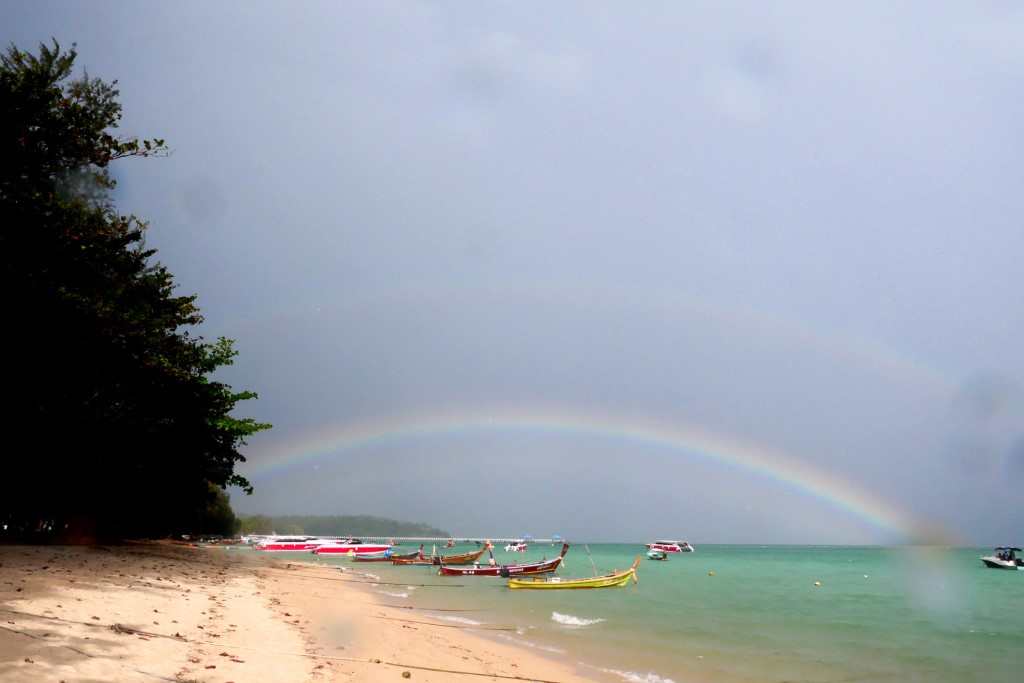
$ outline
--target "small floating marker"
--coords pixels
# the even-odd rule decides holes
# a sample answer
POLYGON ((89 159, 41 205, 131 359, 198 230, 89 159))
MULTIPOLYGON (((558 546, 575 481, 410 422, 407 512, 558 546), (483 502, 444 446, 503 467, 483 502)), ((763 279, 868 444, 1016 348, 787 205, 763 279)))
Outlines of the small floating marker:
POLYGON ((715 576, 715 574, 714 570, 710 570, 708 573, 708 576, 715 576))
POLYGON ((865 574, 863 575, 865 579, 869 578, 869 575, 867 574, 865 574))
POLYGON ((817 587, 819 587, 822 585, 821 581, 815 581, 813 585, 817 587))

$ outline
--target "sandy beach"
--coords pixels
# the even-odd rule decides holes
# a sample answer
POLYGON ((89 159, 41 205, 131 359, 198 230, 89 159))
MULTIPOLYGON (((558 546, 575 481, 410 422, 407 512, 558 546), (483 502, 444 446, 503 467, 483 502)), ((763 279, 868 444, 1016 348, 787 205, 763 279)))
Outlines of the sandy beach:
POLYGON ((0 546, 0 679, 14 683, 44 681, 200 681, 206 683, 316 681, 457 681, 516 680, 573 683, 589 680, 569 666, 511 644, 498 642, 472 627, 436 619, 434 614, 388 603, 361 577, 289 558, 269 557, 248 551, 167 543, 143 543, 115 546, 0 546))

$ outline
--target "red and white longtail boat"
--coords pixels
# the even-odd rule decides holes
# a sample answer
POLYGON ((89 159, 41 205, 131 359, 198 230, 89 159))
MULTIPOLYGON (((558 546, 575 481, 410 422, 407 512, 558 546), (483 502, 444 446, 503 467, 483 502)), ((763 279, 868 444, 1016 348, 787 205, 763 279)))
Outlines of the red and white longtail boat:
POLYGON ((348 555, 378 553, 390 550, 391 546, 387 544, 375 543, 364 543, 357 539, 348 539, 346 540, 336 540, 320 545, 313 550, 314 554, 319 555, 342 554, 348 555))
POLYGON ((686 541, 679 542, 666 540, 658 540, 645 546, 650 550, 660 550, 669 553, 694 552, 695 548, 686 541))
POLYGON ((569 548, 569 543, 564 543, 559 555, 550 560, 543 560, 531 563, 513 564, 499 566, 495 565, 484 565, 475 564, 468 566, 449 566, 442 564, 439 569, 439 575, 448 576, 479 576, 502 577, 506 578, 515 576, 544 574, 556 571, 562 562, 569 548))

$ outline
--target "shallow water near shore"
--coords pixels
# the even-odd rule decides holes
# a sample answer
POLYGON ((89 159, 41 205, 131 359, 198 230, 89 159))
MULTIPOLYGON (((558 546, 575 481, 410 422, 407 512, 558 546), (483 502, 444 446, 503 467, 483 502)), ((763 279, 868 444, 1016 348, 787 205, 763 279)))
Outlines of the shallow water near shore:
MULTIPOLYGON (((394 604, 470 609, 474 611, 433 615, 454 623, 516 626, 516 632, 486 632, 582 666, 581 670, 598 678, 649 682, 897 680, 906 681, 1017 681, 1024 658, 1024 572, 986 570, 977 558, 987 550, 805 546, 699 545, 697 553, 672 555, 665 563, 642 559, 638 584, 618 589, 582 591, 509 591, 501 579, 439 577, 431 567, 394 567, 385 563, 361 564, 335 558, 321 561, 405 585, 375 587, 383 599, 394 604), (459 588, 415 587, 424 584, 463 585, 459 588)), ((590 554, 599 572, 628 566, 644 548, 638 544, 589 544, 590 554)), ((589 576, 594 572, 583 545, 573 545, 560 576, 589 576)), ((537 560, 558 552, 556 547, 533 545, 527 553, 494 552, 500 563, 537 560)), ((444 552, 465 552, 474 546, 461 546, 444 552)))

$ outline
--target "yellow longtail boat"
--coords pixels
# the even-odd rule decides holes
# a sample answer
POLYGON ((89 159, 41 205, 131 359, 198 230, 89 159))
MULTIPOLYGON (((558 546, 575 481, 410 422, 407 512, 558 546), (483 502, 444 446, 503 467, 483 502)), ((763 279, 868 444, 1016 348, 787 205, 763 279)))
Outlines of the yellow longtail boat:
POLYGON ((641 559, 638 555, 629 569, 613 572, 609 574, 587 578, 536 577, 510 578, 508 582, 508 588, 513 589, 583 589, 616 587, 626 585, 631 578, 636 583, 638 582, 637 571, 641 559))

